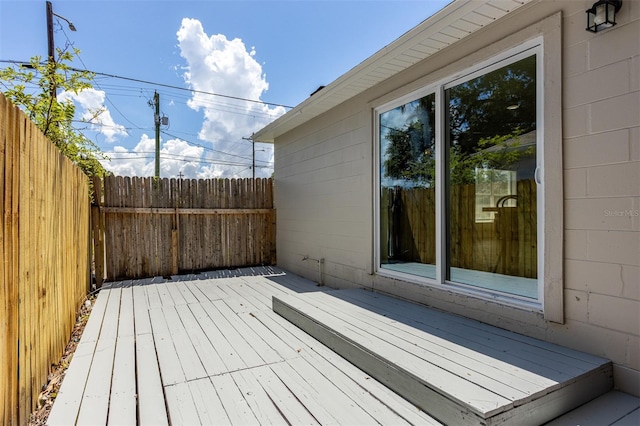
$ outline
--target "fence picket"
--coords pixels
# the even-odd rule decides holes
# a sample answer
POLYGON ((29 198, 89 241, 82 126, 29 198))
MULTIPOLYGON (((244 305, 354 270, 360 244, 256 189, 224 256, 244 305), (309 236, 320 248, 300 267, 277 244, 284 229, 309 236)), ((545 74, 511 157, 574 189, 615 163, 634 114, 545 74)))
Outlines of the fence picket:
MULTIPOLYGON (((496 219, 490 223, 476 222, 475 195, 475 185, 453 185, 450 192, 448 213, 450 222, 451 234, 449 238, 451 266, 456 267, 533 278, 537 277, 536 207, 536 191, 535 182, 531 179, 519 181, 517 189, 518 198, 517 207, 504 207, 496 208, 496 219)), ((381 257, 386 260, 392 258, 397 260, 430 264, 435 263, 435 190, 428 188, 384 188, 381 194, 381 235, 384 241, 381 245, 381 257)))
POLYGON ((71 333, 78 307, 88 290, 89 264, 89 189, 87 177, 51 143, 21 111, 0 94, 0 201, 4 212, 0 224, 0 279, 3 283, 0 293, 0 305, 5 319, 0 324, 0 423, 22 425, 27 423, 52 364, 58 361, 71 333))
POLYGON ((205 180, 136 178, 132 179, 111 176, 104 179, 105 199, 103 210, 106 217, 105 240, 108 258, 107 279, 112 280, 174 274, 179 271, 186 272, 218 268, 273 264, 275 260, 275 223, 271 179, 213 179, 205 180), (153 202, 149 203, 149 192, 153 192, 153 202))

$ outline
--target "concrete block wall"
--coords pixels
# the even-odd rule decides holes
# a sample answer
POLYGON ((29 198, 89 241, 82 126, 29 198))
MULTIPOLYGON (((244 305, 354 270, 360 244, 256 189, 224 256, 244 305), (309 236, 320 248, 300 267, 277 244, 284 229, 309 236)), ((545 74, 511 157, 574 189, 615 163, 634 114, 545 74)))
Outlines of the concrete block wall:
POLYGON ((368 174, 371 162, 371 134, 367 129, 369 116, 361 107, 344 113, 331 120, 303 132, 293 132, 292 137, 277 143, 275 201, 277 208, 277 241, 279 265, 316 281, 321 281, 318 260, 325 259, 323 274, 328 278, 341 276, 344 269, 366 269, 366 250, 362 248, 370 246, 372 212, 369 207, 372 186, 368 174))
POLYGON ((324 259, 323 282, 334 287, 371 287, 532 336, 568 346, 613 360, 616 386, 624 391, 640 396, 640 1, 624 1, 616 27, 597 34, 587 33, 585 11, 594 1, 534 1, 496 28, 488 27, 449 57, 441 56, 371 90, 277 139, 275 149, 275 199, 277 211, 277 245, 279 266, 319 282, 320 272, 318 262, 302 258, 324 259), (523 312, 515 308, 438 289, 373 275, 373 142, 371 101, 405 87, 413 89, 420 87, 421 76, 436 74, 449 63, 482 47, 477 40, 497 40, 561 11, 562 15, 562 105, 564 221, 564 324, 548 323, 539 315, 523 312))
POLYGON ((563 20, 565 61, 563 65, 563 116, 565 244, 565 326, 550 329, 550 337, 562 341, 566 340, 593 353, 611 358, 615 364, 614 372, 617 386, 636 395, 640 394, 640 197, 640 11, 640 1, 625 1, 618 15, 618 25, 606 31, 594 34, 584 31, 584 11, 582 2, 566 3, 563 20))

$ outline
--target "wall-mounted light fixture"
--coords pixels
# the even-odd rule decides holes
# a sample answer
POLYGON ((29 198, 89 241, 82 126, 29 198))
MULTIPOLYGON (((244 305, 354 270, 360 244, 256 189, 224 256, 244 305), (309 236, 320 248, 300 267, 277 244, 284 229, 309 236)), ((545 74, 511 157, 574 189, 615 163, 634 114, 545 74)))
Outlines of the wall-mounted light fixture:
POLYGON ((599 0, 589 9, 586 11, 587 15, 587 26, 586 30, 596 33, 597 32, 611 27, 616 25, 615 16, 620 9, 622 4, 622 0, 599 0))

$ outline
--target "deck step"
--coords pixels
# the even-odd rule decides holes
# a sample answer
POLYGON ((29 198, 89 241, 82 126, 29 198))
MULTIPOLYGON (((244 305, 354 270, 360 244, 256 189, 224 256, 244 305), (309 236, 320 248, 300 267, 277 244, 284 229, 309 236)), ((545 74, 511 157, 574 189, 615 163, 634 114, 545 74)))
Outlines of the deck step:
POLYGON ((445 424, 495 425, 500 424, 543 424, 609 391, 613 385, 611 361, 521 335, 482 323, 362 289, 349 289, 272 297, 273 310, 400 395, 445 424))

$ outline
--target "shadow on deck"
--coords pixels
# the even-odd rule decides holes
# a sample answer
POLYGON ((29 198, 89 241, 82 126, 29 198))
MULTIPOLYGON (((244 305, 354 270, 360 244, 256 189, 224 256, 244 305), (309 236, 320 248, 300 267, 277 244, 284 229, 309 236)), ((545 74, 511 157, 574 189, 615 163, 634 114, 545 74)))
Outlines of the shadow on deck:
MULTIPOLYGON (((245 268, 174 277, 170 280, 159 278, 112 283, 101 291, 49 417, 48 424, 428 424, 490 424, 501 420, 523 424, 537 424, 572 408, 611 388, 609 361, 551 345, 421 306, 361 290, 332 290, 276 268, 245 268), (552 406, 555 412, 540 416, 552 406), (463 393, 448 392, 455 387, 463 393)), ((640 400, 623 394, 608 393, 602 398, 557 420, 562 425, 595 417, 585 408, 596 402, 612 407, 613 401, 623 401, 607 418, 608 425, 626 417, 637 423, 640 400)))
POLYGON ((472 320, 449 314, 362 289, 352 289, 320 294, 273 297, 273 306, 275 311, 443 423, 488 425, 501 424, 543 424, 611 390, 613 383, 611 362, 607 360, 504 330, 472 320))
POLYGON ((94 424, 329 424, 440 424, 429 416, 366 374, 272 311, 272 297, 332 291, 275 268, 249 268, 229 271, 216 271, 166 280, 160 278, 112 283, 100 293, 48 420, 49 425, 94 424))

